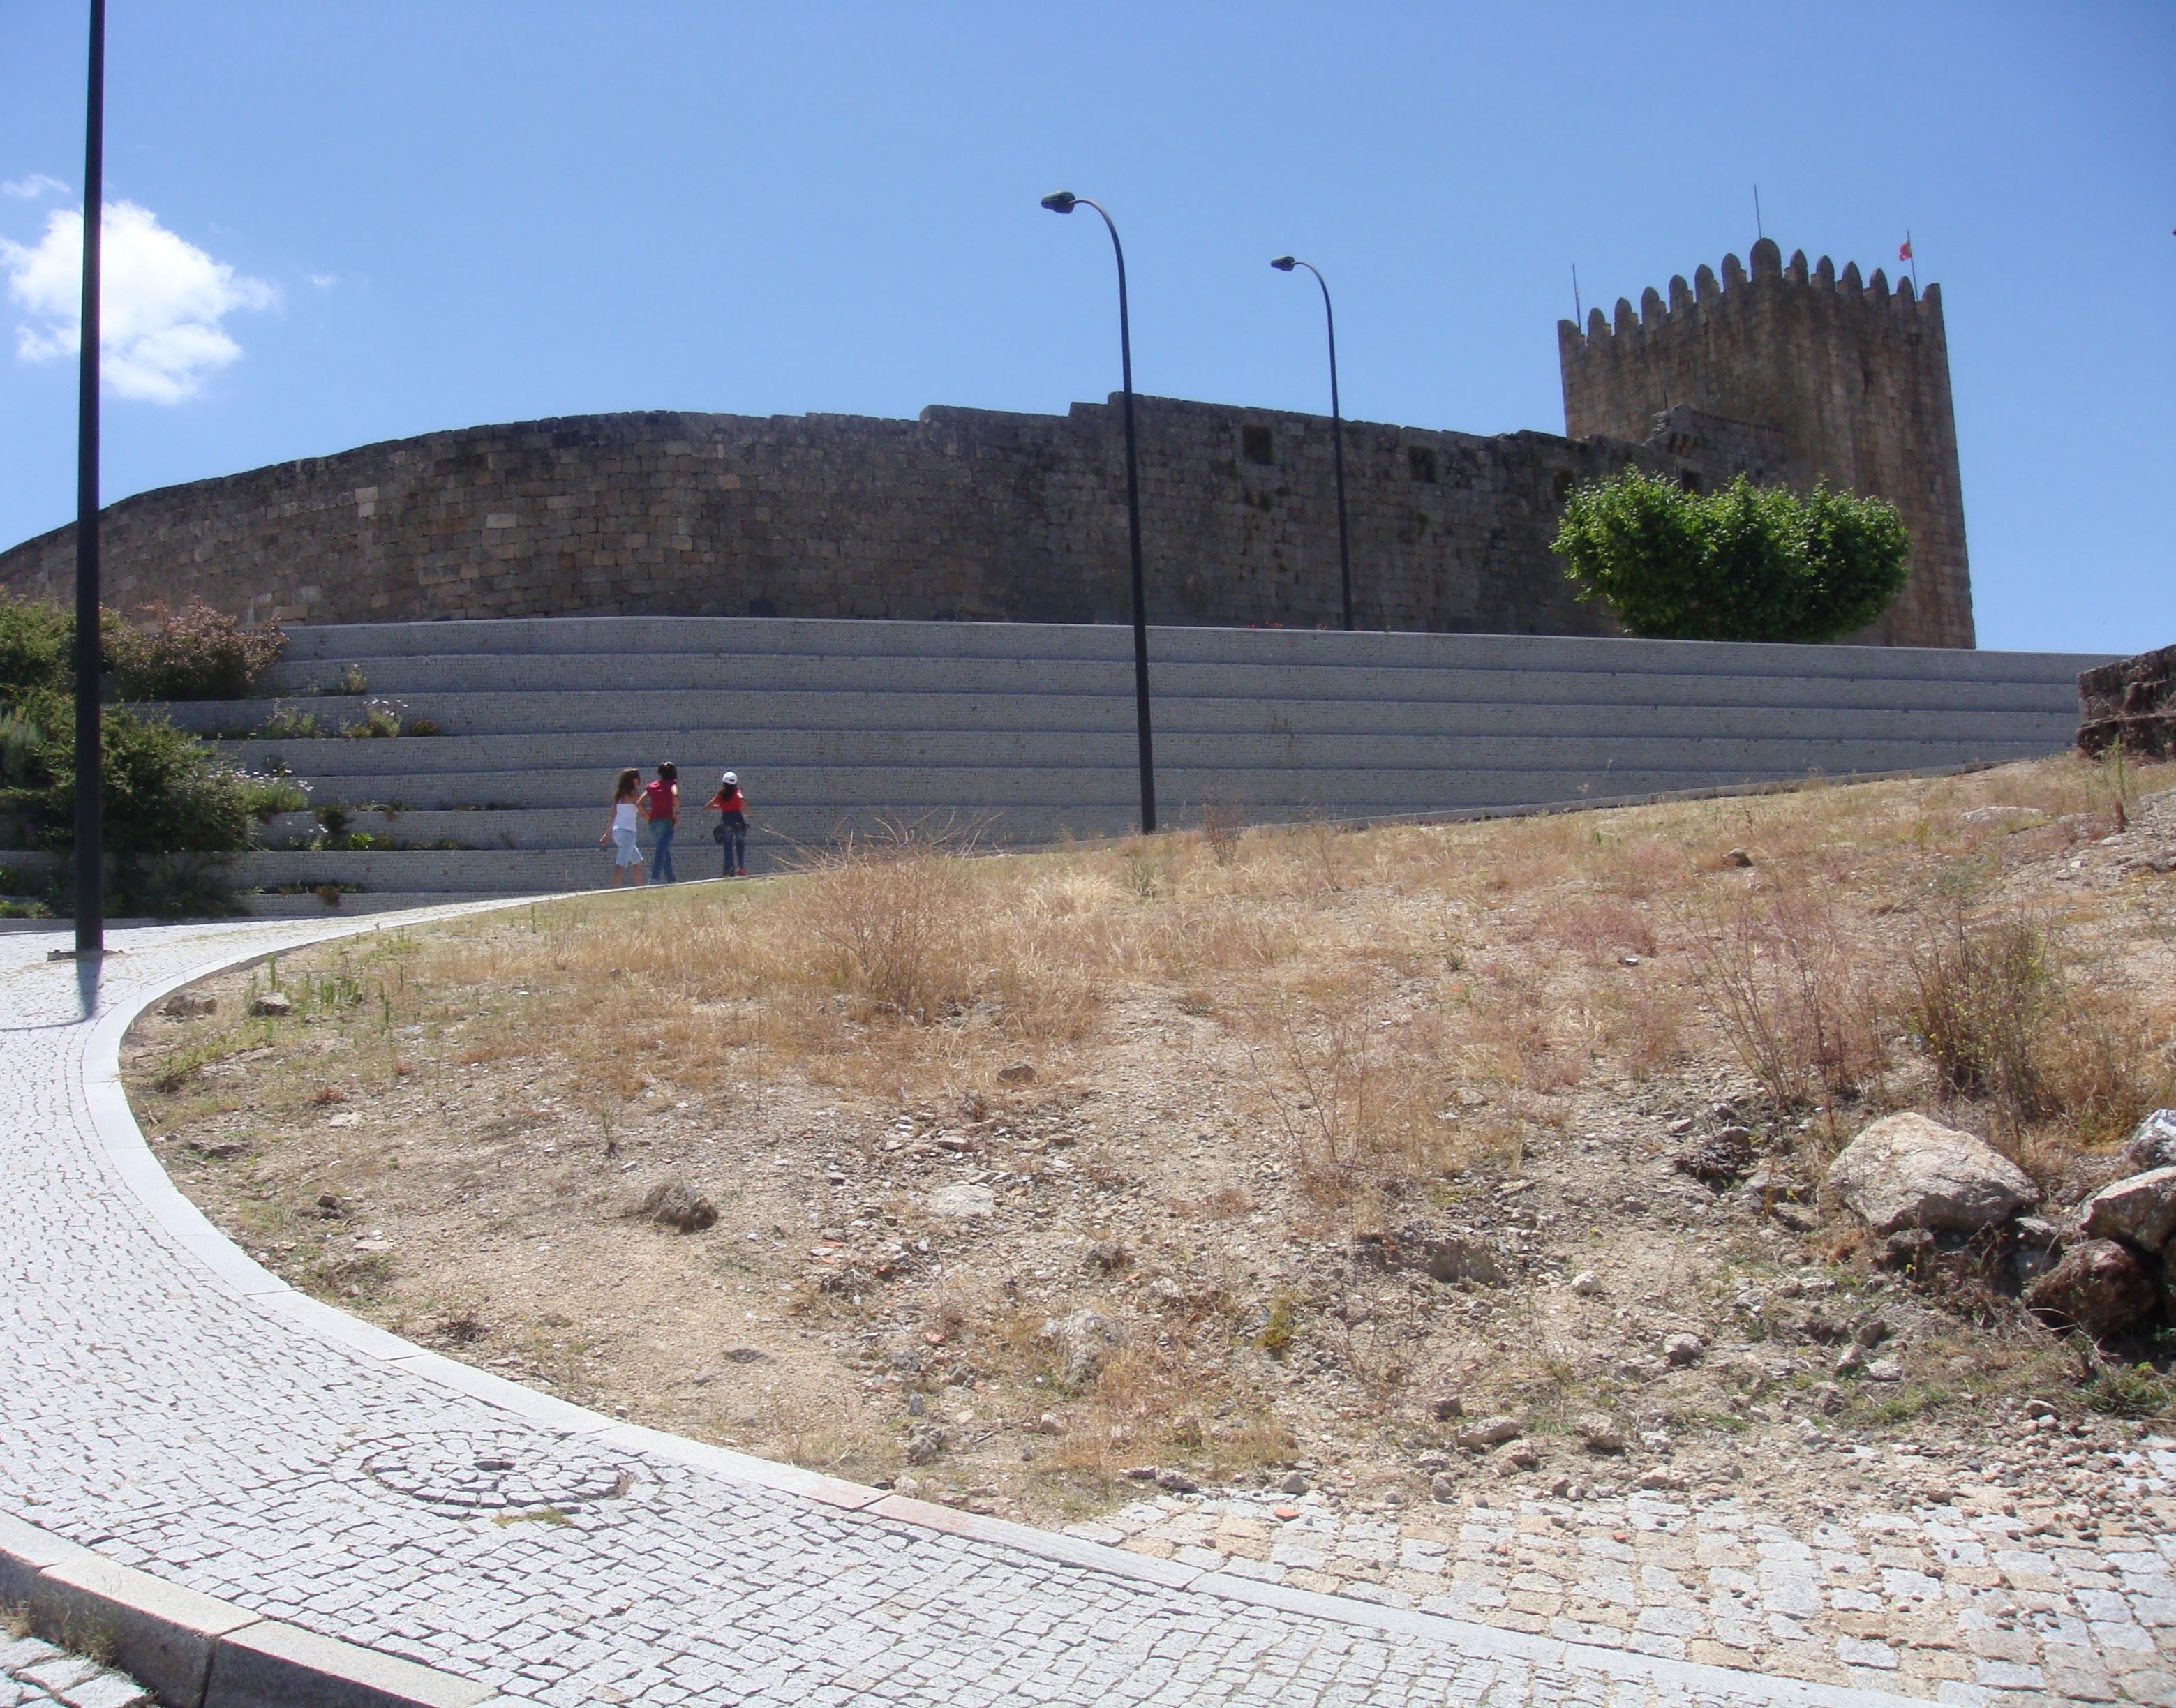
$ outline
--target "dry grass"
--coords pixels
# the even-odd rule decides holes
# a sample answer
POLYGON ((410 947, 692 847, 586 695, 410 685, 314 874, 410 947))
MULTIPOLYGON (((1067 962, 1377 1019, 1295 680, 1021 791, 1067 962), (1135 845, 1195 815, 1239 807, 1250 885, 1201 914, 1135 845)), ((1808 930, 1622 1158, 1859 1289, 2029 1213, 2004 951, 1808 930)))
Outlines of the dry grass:
POLYGON ((2059 1121, 2073 1140, 2086 1146, 2120 1137, 2152 1105, 2163 1083, 2155 1074, 2151 1031, 2131 1004, 2074 968, 2056 932, 2032 916, 1973 921, 1960 911, 1909 956, 1914 992, 1905 1012, 1949 1103, 1977 1101, 1987 1106, 2006 1136, 2015 1140, 2037 1127, 2059 1121))
MULTIPOLYGON (((2121 969, 2140 935, 2170 935, 2166 911, 2117 930, 2015 919, 1996 890, 2006 862, 2090 840, 2158 773, 2063 760, 1972 776, 1433 829, 1243 832, 1210 813, 1200 835, 1066 856, 961 858, 955 840, 902 830, 825 857, 786 882, 649 895, 639 903, 540 906, 524 930, 471 927, 328 975, 352 1001, 458 1031, 462 1065, 551 1060, 606 1102, 666 1086, 708 1095, 794 1074, 854 1091, 920 1099, 954 1097, 1020 1053, 1085 1066, 1112 1044, 1102 1030, 1116 1001, 1149 989, 1247 1036, 1250 1057, 1234 1092, 1284 1136, 1312 1189, 1342 1198, 1380 1174, 1424 1178, 1455 1164, 1436 1116, 1459 1085, 1553 1094, 1613 1080, 1647 1080, 1721 1050, 1753 1074, 1776 1107, 1827 1109, 1915 1094, 1914 1068, 1930 1063, 1950 1104, 1989 1102, 2012 1132, 2067 1123, 2077 1144, 2100 1144, 2157 1085, 2160 1015, 2121 969), (1971 825, 1961 815, 1990 802, 2046 813, 2031 827, 1971 825), (1741 844, 1755 850, 1750 872, 1723 858, 1741 844)), ((412 1073, 412 1048, 389 1049, 381 1072, 412 1073)))
MULTIPOLYGON (((1542 1419, 1608 1406, 1617 1391, 1530 1297, 1469 1308, 1463 1294, 1352 1267, 1354 1237, 1472 1203, 1583 1127, 1636 1105, 1702 1109, 1725 1084, 1759 1085, 1763 1121, 1830 1144, 1886 1107, 1923 1107, 1989 1134, 2044 1179, 2087 1163, 2147 1101, 2176 1092, 2176 906, 2167 878, 2089 889, 2054 880, 2173 774, 2063 760, 1951 777, 1487 823, 1244 831, 1208 813, 1200 831, 1155 840, 1031 856, 973 857, 953 839, 904 830, 759 882, 539 904, 432 932, 387 934, 300 957, 283 975, 298 1013, 287 1022, 221 1018, 157 1041, 130 1078, 158 1128, 236 1132, 254 1147, 190 1188, 294 1275, 408 1331, 510 1357, 573 1394, 607 1396, 664 1425, 862 1477, 900 1470, 900 1420, 864 1408, 911 1390, 956 1457, 995 1467, 993 1423, 1050 1411, 993 1480, 1024 1479, 1046 1515, 1104 1499, 1098 1480, 1155 1462, 1221 1473, 1276 1461, 1311 1428, 1390 1437, 1411 1427, 1428 1382, 1493 1384, 1542 1419), (1043 1323, 1093 1308, 1132 1326, 1094 1382, 1060 1392, 1043 1323), (718 1226, 684 1237, 628 1221, 625 1212, 662 1178, 685 1178, 719 1210, 718 1226), (398 1260, 373 1260, 298 1219, 321 1192, 382 1213, 398 1260), (962 1231, 928 1208, 929 1189, 971 1162, 998 1201, 992 1232, 962 1231), (726 1336, 762 1330, 779 1362, 698 1386, 726 1336), (797 1365, 784 1336, 821 1337, 830 1363, 797 1365), (1401 1298, 1452 1325, 1415 1338, 1401 1298), (938 1149, 949 1129, 972 1130, 972 1158, 938 1149)), ((1600 1268, 1631 1260, 1601 1209, 1580 1210, 1600 1268)), ((1674 1247, 1641 1250, 1667 1308, 1679 1286, 1674 1247)))
POLYGON ((1732 895, 1700 898, 1684 926, 1702 988, 1711 1004, 1719 1031, 1773 1103, 1782 1110, 1818 1107, 1831 1112, 1877 1080, 1887 1063, 1882 1019, 1890 1007, 1888 967, 1867 940, 1849 932, 1834 888, 1787 877, 1732 895))

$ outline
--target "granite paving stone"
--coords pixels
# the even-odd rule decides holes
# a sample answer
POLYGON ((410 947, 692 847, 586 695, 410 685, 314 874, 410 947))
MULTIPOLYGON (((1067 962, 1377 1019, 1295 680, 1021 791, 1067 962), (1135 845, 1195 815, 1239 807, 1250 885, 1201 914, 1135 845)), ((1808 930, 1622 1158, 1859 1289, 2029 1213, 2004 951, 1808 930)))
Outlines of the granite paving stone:
MULTIPOLYGON (((113 954, 95 968, 46 960, 52 933, 0 938, 0 1509, 172 1583, 541 1703, 1295 1704, 1583 1708, 1923 1699, 1980 1701, 2050 1689, 2164 1700, 2175 1666, 2174 1537, 2113 1537, 2097 1547, 2037 1547, 2018 1522, 1948 1507, 1840 1516, 1805 1536, 1735 1499, 1694 1504, 1656 1492, 1570 1502, 1505 1493, 1428 1511, 1355 1510, 1324 1499, 1217 1490, 1138 1500, 1074 1533, 1217 1572, 1229 1595, 1178 1588, 819 1502, 642 1449, 566 1435, 278 1309, 279 1282, 229 1263, 216 1271, 176 1232, 178 1199, 160 1216, 115 1164, 149 1165, 140 1137, 94 1124, 90 1091, 108 1082, 120 1026, 151 997, 213 966, 359 927, 318 921, 264 920, 112 933, 113 954), (563 1478, 568 1524, 501 1527, 491 1515, 542 1490, 520 1477, 563 1478), (1311 1586, 1338 1598, 1298 1611, 1239 1596, 1250 1580, 1264 1597, 1311 1586), (518 1474, 476 1464, 503 1455, 518 1474)), ((66 1656, 24 1640, 0 1645, 0 1707, 53 1700, 66 1656)), ((2125 1472, 2160 1488, 2176 1469, 2176 1443, 2153 1440, 2125 1472)), ((412 927, 460 910, 374 916, 363 928, 412 927)), ((103 1684, 77 1708, 123 1708, 103 1684)))

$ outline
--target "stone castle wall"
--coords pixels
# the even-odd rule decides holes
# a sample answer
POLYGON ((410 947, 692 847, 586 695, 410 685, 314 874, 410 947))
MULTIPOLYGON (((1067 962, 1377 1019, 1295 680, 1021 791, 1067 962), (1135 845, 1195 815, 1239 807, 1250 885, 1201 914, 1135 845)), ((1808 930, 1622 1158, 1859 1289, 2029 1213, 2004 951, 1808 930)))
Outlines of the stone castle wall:
MULTIPOLYGON (((933 406, 917 420, 651 413, 574 417, 441 432, 137 495, 105 511, 101 560, 107 602, 127 609, 195 597, 253 619, 324 623, 591 614, 1112 621, 1129 616, 1123 421, 1116 400, 1052 416, 933 406)), ((1569 438, 1526 432, 1488 438, 1353 422, 1345 428, 1356 620, 1374 629, 1590 634, 1614 632, 1607 612, 1579 601, 1549 546, 1571 487, 1636 464, 1700 485, 1738 473, 1803 487, 1817 477, 1896 502, 1913 536, 1913 574, 1896 606, 1861 639, 1971 646, 1970 596, 1939 300, 1807 268, 1762 243, 1749 280, 1734 258, 1633 308, 1559 329, 1569 438)), ((1149 617, 1167 624, 1336 626, 1341 617, 1330 423, 1323 417, 1145 397, 1138 400, 1149 617)), ((0 553, 0 586, 68 596, 74 558, 72 526, 0 553)))
POLYGON ((1722 280, 1703 265, 1692 283, 1673 278, 1667 302, 1651 287, 1637 309, 1620 297, 1613 327, 1597 307, 1584 331, 1569 321, 1559 323, 1567 432, 1672 444, 1662 416, 1684 409, 1772 430, 1777 452, 1765 476, 1803 487, 1824 476, 1831 486, 1885 498, 1898 507, 1913 541, 1910 580, 1890 609, 1859 640, 1969 647, 1974 639, 1961 493, 1939 286, 1917 298, 1907 280, 1892 291, 1880 269, 1863 285, 1855 263, 1839 279, 1827 257, 1810 269, 1802 252, 1785 264, 1777 245, 1765 238, 1750 251, 1750 277, 1733 256, 1725 258, 1722 280))
MULTIPOLYGON (((1129 613, 1122 422, 1115 402, 1053 416, 932 407, 918 421, 650 413, 579 417, 443 432, 139 495, 106 512, 101 559, 108 601, 125 608, 196 595, 224 609, 287 622, 347 622, 586 613, 1117 621, 1129 613)), ((1357 619, 1371 628, 1575 634, 1611 633, 1607 614, 1577 602, 1548 547, 1564 492, 1635 459, 1677 465, 1643 451, 1527 433, 1488 438, 1347 422, 1346 450, 1357 619)), ((1146 398, 1138 400, 1150 616, 1161 623, 1322 626, 1340 621, 1331 438, 1327 419, 1146 398)), ((72 527, 0 554, 0 585, 65 595, 73 572, 72 527)))

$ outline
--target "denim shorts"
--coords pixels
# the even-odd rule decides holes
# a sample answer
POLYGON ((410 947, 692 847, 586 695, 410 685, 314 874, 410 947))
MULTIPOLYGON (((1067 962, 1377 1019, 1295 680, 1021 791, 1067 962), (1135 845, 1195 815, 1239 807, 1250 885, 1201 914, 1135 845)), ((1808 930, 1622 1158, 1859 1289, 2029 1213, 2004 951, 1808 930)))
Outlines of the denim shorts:
POLYGON ((612 862, 617 868, 640 865, 643 862, 636 830, 616 827, 612 831, 614 858, 612 862))

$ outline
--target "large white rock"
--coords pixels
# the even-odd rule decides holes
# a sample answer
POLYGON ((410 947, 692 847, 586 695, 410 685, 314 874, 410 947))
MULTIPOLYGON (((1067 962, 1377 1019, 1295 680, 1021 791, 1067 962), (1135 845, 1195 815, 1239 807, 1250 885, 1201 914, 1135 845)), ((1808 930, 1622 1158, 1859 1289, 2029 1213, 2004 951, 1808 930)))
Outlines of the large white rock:
POLYGON ((929 1194, 927 1202, 929 1211, 938 1216, 962 1220, 987 1220, 994 1216, 996 1210, 995 1194, 989 1187, 958 1181, 940 1186, 929 1194))
POLYGON ((1999 1222, 2039 1201, 2039 1189, 2017 1166, 1974 1136, 1906 1112, 1887 1117, 1866 1127, 1831 1163, 1826 1180, 1844 1203, 1882 1234, 1907 1227, 1972 1232, 1999 1222))
POLYGON ((2082 1208, 2081 1220, 2085 1232, 2092 1238, 2119 1238, 2143 1251, 2156 1252, 2176 1233, 2176 1167, 2161 1167, 2111 1183, 2088 1198, 2082 1208))
POLYGON ((2124 1159, 2133 1171, 2150 1171, 2176 1164, 2176 1109, 2164 1108, 2152 1111, 2141 1120, 2124 1148, 2124 1159))
POLYGON ((1126 1345, 1129 1335, 1124 1325, 1103 1314, 1085 1307, 1060 1318, 1047 1319, 1036 1338, 1056 1347, 1061 1362, 1061 1379, 1069 1389, 1085 1386, 1098 1375, 1111 1355, 1126 1345))

